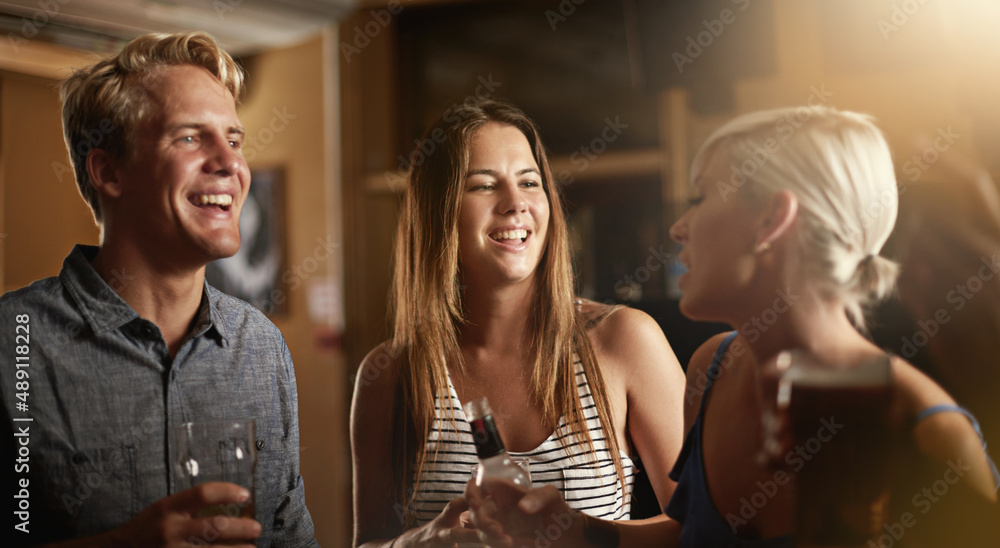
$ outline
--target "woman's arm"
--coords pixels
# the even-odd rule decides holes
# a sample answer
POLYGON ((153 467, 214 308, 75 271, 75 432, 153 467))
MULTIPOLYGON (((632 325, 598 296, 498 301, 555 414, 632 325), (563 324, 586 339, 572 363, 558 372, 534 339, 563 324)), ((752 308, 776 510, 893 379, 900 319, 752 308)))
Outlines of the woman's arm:
POLYGON ((968 418, 959 412, 946 412, 936 413, 913 424, 914 420, 921 411, 938 405, 953 406, 957 404, 946 391, 924 374, 900 358, 893 358, 893 373, 898 408, 903 417, 904 425, 914 425, 910 433, 916 447, 921 454, 945 467, 956 467, 963 471, 962 482, 985 499, 993 503, 997 502, 996 487, 982 441, 968 418))
POLYGON ((358 370, 351 410, 350 427, 353 473, 354 547, 365 546, 371 548, 388 546, 391 539, 401 533, 403 521, 395 516, 392 510, 391 479, 394 475, 390 458, 392 418, 392 406, 394 387, 398 377, 398 362, 389 352, 387 345, 382 344, 366 356, 358 370), (385 542, 372 540, 380 538, 385 542))
MULTIPOLYGON (((662 510, 674 492, 675 484, 668 475, 679 454, 683 440, 685 378, 679 362, 658 324, 646 313, 633 309, 623 308, 603 320, 591 332, 598 361, 609 388, 619 386, 625 395, 625 424, 616 424, 620 434, 624 426, 650 480, 662 510)), ((623 411, 615 410, 616 416, 623 411)))
POLYGON ((463 528, 459 518, 467 506, 462 498, 451 501, 437 518, 423 527, 404 531, 405 516, 402 505, 393 498, 393 479, 399 475, 392 467, 391 452, 399 449, 392 446, 393 405, 400 361, 384 343, 375 349, 363 360, 357 375, 351 411, 351 435, 353 474, 354 546, 369 548, 424 546, 429 547, 449 547, 458 542, 474 542, 477 538, 475 530, 463 528))

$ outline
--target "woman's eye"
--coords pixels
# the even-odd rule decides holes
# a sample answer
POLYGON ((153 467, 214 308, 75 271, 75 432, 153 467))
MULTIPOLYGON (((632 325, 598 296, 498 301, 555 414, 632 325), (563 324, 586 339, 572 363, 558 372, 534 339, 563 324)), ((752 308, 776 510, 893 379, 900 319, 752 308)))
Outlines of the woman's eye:
POLYGON ((689 199, 689 206, 693 207, 703 202, 704 200, 704 196, 697 196, 689 199))
POLYGON ((539 187, 540 185, 538 182, 534 181, 524 181, 526 182, 522 182, 522 186, 534 188, 535 187, 539 187))
POLYGON ((195 136, 189 135, 188 136, 184 136, 180 138, 180 141, 187 144, 194 143, 196 139, 195 140, 195 136))

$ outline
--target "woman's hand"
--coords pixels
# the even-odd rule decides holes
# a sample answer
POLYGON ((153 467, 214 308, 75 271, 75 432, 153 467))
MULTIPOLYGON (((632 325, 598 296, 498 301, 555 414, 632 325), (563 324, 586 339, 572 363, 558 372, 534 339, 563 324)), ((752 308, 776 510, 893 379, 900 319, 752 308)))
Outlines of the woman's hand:
POLYGON ((473 522, 479 530, 479 540, 491 547, 512 548, 516 546, 528 546, 579 547, 588 545, 583 538, 584 520, 582 514, 570 508, 555 487, 549 485, 527 491, 505 480, 487 480, 483 487, 477 486, 473 479, 466 484, 465 498, 470 507, 473 522))
POLYGON ((415 546, 435 548, 452 548, 455 544, 480 542, 475 528, 468 527, 461 517, 470 508, 464 498, 456 498, 449 502, 443 510, 435 519, 423 526, 403 535, 394 548, 400 548, 404 546, 415 546))

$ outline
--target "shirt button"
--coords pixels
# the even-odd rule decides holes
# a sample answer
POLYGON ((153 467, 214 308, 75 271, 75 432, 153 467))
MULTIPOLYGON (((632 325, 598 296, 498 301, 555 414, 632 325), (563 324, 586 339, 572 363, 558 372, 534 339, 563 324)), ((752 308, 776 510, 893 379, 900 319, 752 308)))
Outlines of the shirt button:
POLYGON ((264 439, 257 439, 256 442, 256 446, 258 450, 262 450, 264 449, 266 444, 264 439))
POLYGON ((81 465, 87 462, 88 460, 87 456, 80 452, 76 452, 72 457, 72 461, 74 464, 81 465))

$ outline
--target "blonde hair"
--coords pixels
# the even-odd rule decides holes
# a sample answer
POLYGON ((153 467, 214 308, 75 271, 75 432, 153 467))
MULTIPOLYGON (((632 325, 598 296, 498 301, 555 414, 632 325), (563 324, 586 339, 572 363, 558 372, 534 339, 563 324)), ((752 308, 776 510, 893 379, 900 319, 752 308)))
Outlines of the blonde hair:
POLYGON ((150 106, 148 94, 157 84, 157 68, 188 64, 205 68, 238 100, 242 89, 244 73, 229 54, 222 50, 209 34, 198 32, 180 34, 148 34, 132 40, 117 55, 76 71, 60 85, 64 139, 74 168, 79 191, 92 210, 96 221, 100 223, 102 219, 98 198, 87 171, 87 156, 93 148, 103 149, 116 158, 127 159, 131 155, 130 144, 135 130, 147 114, 150 106))
POLYGON ((778 191, 790 191, 797 197, 802 226, 800 246, 808 260, 807 266, 825 295, 841 299, 849 317, 860 330, 865 331, 865 310, 892 293, 899 267, 893 262, 878 255, 894 226, 898 208, 898 195, 891 153, 882 133, 867 115, 822 106, 785 108, 751 113, 728 122, 711 135, 694 158, 692 175, 716 154, 728 154, 731 165, 729 181, 716 183, 723 196, 736 191, 744 200, 759 201, 778 191))
POLYGON ((559 189, 554 182, 543 145, 533 122, 520 110, 506 102, 474 98, 445 112, 426 132, 411 156, 411 176, 399 216, 391 303, 393 319, 391 353, 401 357, 401 377, 395 405, 394 445, 405 447, 403 452, 394 452, 394 470, 401 475, 394 483, 394 498, 409 506, 418 490, 428 435, 434 418, 436 395, 447 394, 447 360, 455 360, 461 368, 460 333, 465 321, 459 254, 458 218, 470 155, 470 137, 489 120, 512 126, 524 133, 541 173, 542 184, 550 204, 550 216, 546 247, 536 273, 535 295, 529 315, 535 359, 532 367, 530 399, 541 404, 546 421, 555 428, 563 414, 573 434, 593 452, 593 443, 577 393, 573 355, 580 357, 621 484, 625 483, 618 442, 610 415, 610 400, 586 330, 615 308, 601 307, 595 317, 585 317, 575 304, 568 231, 559 189), (412 496, 403 496, 412 481, 412 496))

